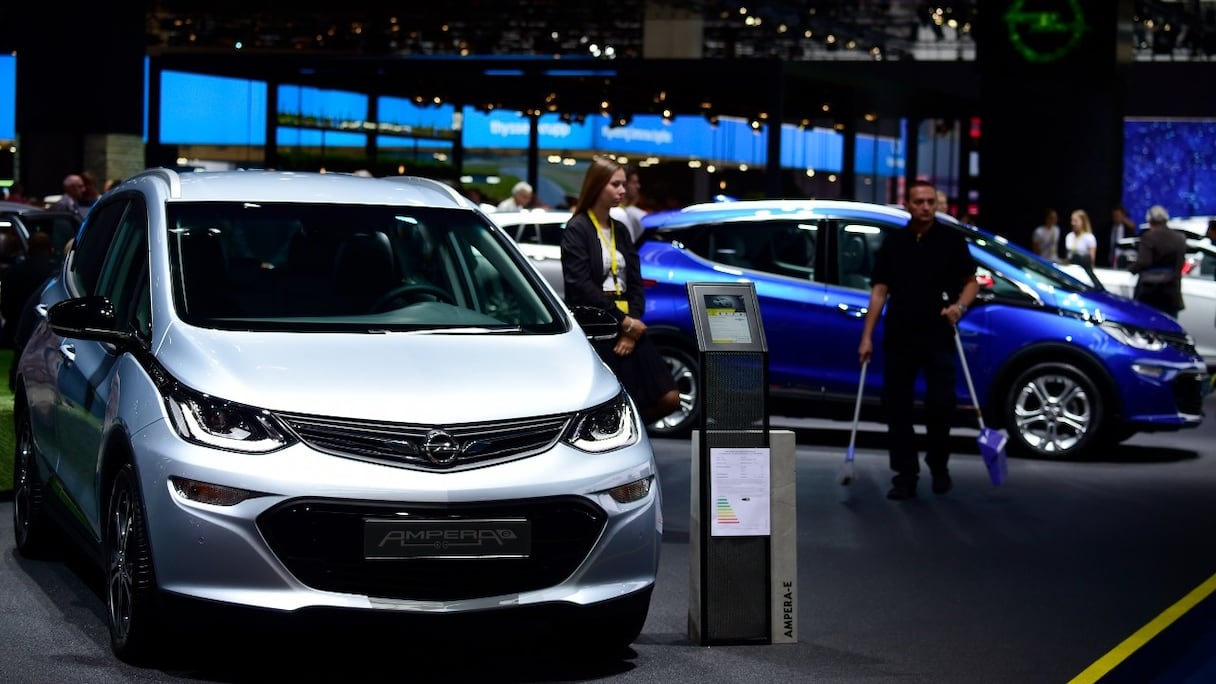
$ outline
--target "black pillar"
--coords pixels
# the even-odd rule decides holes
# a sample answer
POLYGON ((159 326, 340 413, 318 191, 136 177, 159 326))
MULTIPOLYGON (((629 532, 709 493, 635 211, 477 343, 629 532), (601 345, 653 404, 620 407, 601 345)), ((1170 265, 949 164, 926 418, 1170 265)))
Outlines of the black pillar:
POLYGON ((1119 19, 1131 13, 1131 0, 1043 0, 1031 3, 1020 0, 1001 0, 984 5, 976 41, 982 81, 982 159, 979 182, 982 225, 1026 246, 1047 207, 1057 208, 1065 231, 1071 210, 1086 209, 1099 235, 1109 218, 1110 208, 1118 201, 1122 183, 1122 130, 1125 102, 1126 62, 1121 61, 1119 19))
POLYGON ((72 3, 20 2, 10 9, 14 25, 25 28, 11 32, 17 52, 16 127, 19 149, 18 175, 31 195, 61 194, 64 175, 90 169, 102 180, 113 173, 103 158, 112 134, 128 139, 143 135, 144 61, 146 40, 144 35, 145 3, 72 3))

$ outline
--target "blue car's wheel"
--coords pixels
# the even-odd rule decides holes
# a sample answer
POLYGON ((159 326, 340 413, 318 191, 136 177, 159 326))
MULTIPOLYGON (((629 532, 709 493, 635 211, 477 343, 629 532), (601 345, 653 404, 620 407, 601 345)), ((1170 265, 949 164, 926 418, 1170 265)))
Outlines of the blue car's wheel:
POLYGON ((1025 456, 1048 459, 1082 459, 1100 439, 1105 429, 1106 412, 1104 400, 1095 383, 1076 367, 1067 363, 1038 363, 1020 372, 1009 388, 1004 406, 1004 423, 1009 434, 1011 450, 1025 456))
POLYGON ((660 339, 656 344, 673 377, 680 395, 680 409, 649 425, 649 434, 666 437, 681 437, 690 433, 700 413, 702 400, 699 384, 700 372, 696 356, 688 352, 684 348, 660 339))

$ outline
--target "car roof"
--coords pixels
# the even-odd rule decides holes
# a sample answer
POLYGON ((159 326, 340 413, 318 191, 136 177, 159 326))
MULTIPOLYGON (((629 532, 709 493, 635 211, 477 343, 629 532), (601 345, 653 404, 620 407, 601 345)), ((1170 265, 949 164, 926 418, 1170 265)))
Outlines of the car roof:
POLYGON ((48 211, 43 207, 38 205, 19 202, 7 201, 0 201, 0 213, 11 214, 24 214, 36 212, 41 212, 48 211))
POLYGON ((773 200, 743 200, 697 204, 677 210, 650 213, 643 217, 643 226, 648 229, 657 228, 676 228, 718 221, 741 221, 754 220, 838 217, 849 218, 874 218, 906 222, 909 215, 904 209, 885 205, 848 200, 786 199, 773 200))
POLYGON ((270 202, 425 206, 470 209, 477 207, 453 188, 436 180, 418 177, 396 177, 390 180, 365 177, 341 173, 245 170, 180 173, 169 169, 150 169, 127 179, 114 190, 139 186, 145 183, 163 182, 169 184, 169 201, 210 201, 231 202, 254 201, 270 202))
POLYGON ((497 224, 502 225, 537 224, 565 223, 573 216, 573 212, 564 210, 541 210, 505 211, 488 212, 489 217, 497 224))

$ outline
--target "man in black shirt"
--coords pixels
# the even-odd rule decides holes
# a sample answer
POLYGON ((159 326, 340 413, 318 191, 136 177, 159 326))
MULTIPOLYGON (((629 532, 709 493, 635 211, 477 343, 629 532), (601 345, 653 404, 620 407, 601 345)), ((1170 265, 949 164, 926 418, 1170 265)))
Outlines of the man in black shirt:
POLYGON ((906 230, 890 231, 879 248, 871 277, 872 291, 859 349, 860 362, 868 362, 873 352, 872 337, 880 317, 884 320, 883 344, 884 366, 882 401, 887 420, 890 466, 896 474, 888 498, 901 501, 915 497, 919 468, 914 426, 915 386, 917 376, 923 373, 925 384, 926 463, 933 477, 933 491, 943 495, 953 486, 948 469, 950 427, 956 406, 955 383, 955 326, 977 295, 976 267, 963 234, 936 221, 936 189, 926 181, 915 181, 907 189, 905 205, 911 215, 906 230))

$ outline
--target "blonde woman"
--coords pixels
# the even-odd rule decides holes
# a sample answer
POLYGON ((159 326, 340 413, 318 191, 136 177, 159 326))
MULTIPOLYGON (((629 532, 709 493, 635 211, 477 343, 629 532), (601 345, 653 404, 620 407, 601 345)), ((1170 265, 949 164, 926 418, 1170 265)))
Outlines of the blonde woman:
POLYGON ((1065 246, 1070 262, 1082 265, 1088 269, 1092 267, 1096 260, 1097 240, 1093 233, 1090 220, 1085 210, 1074 210, 1071 215, 1071 224, 1072 232, 1065 237, 1065 246))
POLYGON ((1074 210, 1071 215, 1070 220, 1072 231, 1065 237, 1065 249, 1069 262, 1081 266, 1085 271, 1093 285, 1100 289, 1104 289, 1092 267, 1096 260, 1097 242, 1096 237, 1093 233, 1091 222, 1085 210, 1074 210))

